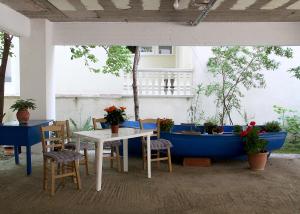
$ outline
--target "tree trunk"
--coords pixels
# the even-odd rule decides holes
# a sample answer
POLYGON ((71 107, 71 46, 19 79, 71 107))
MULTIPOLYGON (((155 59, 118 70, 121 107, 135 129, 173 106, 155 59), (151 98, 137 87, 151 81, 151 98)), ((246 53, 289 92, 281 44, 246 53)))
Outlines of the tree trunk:
POLYGON ((140 48, 138 46, 135 48, 134 65, 133 63, 132 76, 133 80, 132 87, 133 91, 134 107, 135 119, 136 121, 139 120, 139 101, 138 97, 137 82, 137 72, 140 56, 140 48))
POLYGON ((5 77, 7 64, 10 51, 11 42, 13 37, 5 33, 4 34, 3 40, 4 38, 3 46, 3 50, 1 62, 0 71, 0 123, 4 122, 3 121, 3 117, 5 116, 4 111, 4 97, 5 77))

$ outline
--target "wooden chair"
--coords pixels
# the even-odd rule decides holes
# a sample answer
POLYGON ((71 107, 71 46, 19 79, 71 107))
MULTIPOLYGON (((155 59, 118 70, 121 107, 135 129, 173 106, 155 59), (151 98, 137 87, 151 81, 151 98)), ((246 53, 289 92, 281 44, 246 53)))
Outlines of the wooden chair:
MULTIPOLYGON (((109 149, 110 151, 110 156, 104 156, 105 159, 110 159, 110 165, 112 169, 113 167, 113 162, 116 161, 118 171, 121 172, 121 159, 119 149, 120 144, 121 146, 121 142, 119 141, 107 141, 109 142, 104 142, 104 145, 103 145, 105 149, 109 149), (115 152, 115 156, 114 154, 115 152)), ((102 127, 100 128, 98 124, 105 123, 106 123, 106 120, 103 118, 92 118, 93 124, 94 131, 95 130, 101 130, 102 128, 102 127)))
MULTIPOLYGON (((74 141, 72 141, 72 134, 70 128, 69 121, 67 120, 63 121, 55 121, 54 124, 55 125, 64 127, 64 138, 66 142, 65 146, 64 144, 65 149, 76 151, 76 142, 74 141)), ((83 150, 83 160, 81 161, 80 162, 81 165, 85 165, 85 171, 86 175, 89 175, 88 160, 88 150, 94 150, 94 146, 87 142, 81 142, 80 145, 80 150, 83 150)))
MULTIPOLYGON (((168 164, 169 172, 172 172, 172 168, 171 155, 170 148, 174 145, 168 140, 160 138, 160 120, 158 119, 139 119, 140 129, 145 129, 145 124, 156 124, 156 129, 153 134, 152 137, 156 137, 158 139, 151 140, 150 143, 151 152, 151 156, 156 156, 156 158, 151 157, 151 161, 155 161, 157 162, 157 166, 159 169, 160 165, 160 161, 168 160, 168 164), (163 157, 161 157, 161 151, 164 151, 162 150, 166 150, 167 154, 167 156, 163 157)), ((142 139, 142 145, 143 165, 143 169, 147 168, 146 167, 147 155, 147 147, 146 140, 143 136, 142 139)))
POLYGON ((56 187, 55 182, 56 179, 62 179, 63 186, 65 182, 65 177, 72 177, 75 182, 76 180, 77 189, 81 189, 81 182, 79 172, 79 167, 78 162, 82 159, 82 155, 74 151, 64 150, 64 131, 62 126, 56 126, 54 125, 50 126, 41 127, 43 155, 43 189, 47 191, 48 181, 48 166, 50 162, 51 180, 51 195, 54 196, 56 187))

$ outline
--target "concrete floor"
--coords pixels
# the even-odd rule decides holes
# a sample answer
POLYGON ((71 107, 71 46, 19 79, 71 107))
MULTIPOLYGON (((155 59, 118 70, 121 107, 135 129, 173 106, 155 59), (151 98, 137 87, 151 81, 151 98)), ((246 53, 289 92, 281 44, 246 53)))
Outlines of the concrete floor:
MULTIPOLYGON (((104 166, 103 189, 100 193, 95 191, 95 175, 84 176, 83 168, 81 169, 82 191, 77 191, 74 184, 68 179, 65 188, 59 187, 54 198, 42 190, 42 158, 39 145, 33 149, 33 173, 30 177, 25 175, 25 161, 22 153, 21 158, 21 165, 16 166, 13 159, 0 161, 0 213, 20 213, 24 214, 45 213, 140 213, 234 213, 289 213, 293 214, 300 213, 300 159, 270 158, 266 170, 262 172, 253 172, 248 169, 247 162, 239 161, 229 161, 214 163, 212 167, 204 168, 184 167, 174 164, 174 173, 168 173, 166 164, 160 170, 153 166, 152 171, 152 179, 146 179, 146 172, 141 169, 141 160, 132 158, 129 159, 129 173, 119 173, 114 169, 109 169, 107 161, 104 166)), ((91 161, 91 170, 93 170, 92 163, 91 161)))

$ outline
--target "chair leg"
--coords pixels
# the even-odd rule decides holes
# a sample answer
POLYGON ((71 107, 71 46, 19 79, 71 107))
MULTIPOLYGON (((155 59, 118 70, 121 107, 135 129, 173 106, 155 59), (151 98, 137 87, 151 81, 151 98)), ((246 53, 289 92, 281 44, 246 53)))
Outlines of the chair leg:
POLYGON ((54 196, 55 192, 55 176, 56 178, 55 171, 55 162, 51 160, 51 195, 54 196))
MULTIPOLYGON (((158 160, 157 163, 157 168, 160 169, 160 160, 158 160)), ((157 153, 157 158, 160 158, 160 150, 158 150, 157 153)))
POLYGON ((171 157, 170 146, 167 150, 168 156, 168 160, 169 172, 172 172, 172 166, 171 157))
POLYGON ((113 168, 113 162, 114 158, 113 160, 114 156, 114 147, 111 147, 110 161, 110 167, 113 168))
POLYGON ((45 157, 44 159, 43 166, 43 189, 46 190, 47 190, 48 182, 48 176, 47 167, 48 161, 45 157))
POLYGON ((118 172, 121 172, 121 162, 120 157, 119 146, 116 146, 116 158, 117 164, 118 172))
POLYGON ((86 175, 89 175, 88 164, 88 153, 87 149, 84 149, 84 157, 85 169, 86 175))
MULTIPOLYGON (((65 173, 65 165, 63 162, 61 165, 61 175, 64 175, 65 173)), ((65 184, 65 177, 60 178, 62 179, 62 185, 64 188, 65 184)))
POLYGON ((79 171, 79 163, 76 161, 73 162, 74 168, 74 172, 76 177, 77 185, 77 189, 79 189, 80 191, 81 187, 81 183, 79 171))

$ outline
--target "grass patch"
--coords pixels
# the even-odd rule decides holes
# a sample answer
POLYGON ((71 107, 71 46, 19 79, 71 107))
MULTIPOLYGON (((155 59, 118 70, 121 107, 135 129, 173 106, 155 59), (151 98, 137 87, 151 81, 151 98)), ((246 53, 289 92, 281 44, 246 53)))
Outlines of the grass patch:
POLYGON ((296 142, 285 142, 285 143, 281 149, 276 151, 275 152, 275 153, 288 154, 300 154, 300 141, 296 142))

